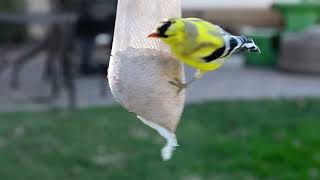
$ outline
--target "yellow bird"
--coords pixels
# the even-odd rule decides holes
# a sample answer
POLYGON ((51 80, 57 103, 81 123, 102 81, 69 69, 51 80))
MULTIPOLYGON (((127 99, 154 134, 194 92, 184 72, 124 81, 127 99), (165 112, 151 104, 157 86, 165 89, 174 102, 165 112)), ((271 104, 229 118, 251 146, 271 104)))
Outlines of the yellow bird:
POLYGON ((192 80, 186 83, 182 83, 178 80, 170 83, 180 88, 179 91, 183 88, 185 88, 192 82, 202 77, 203 74, 209 71, 213 71, 221 67, 229 56, 239 51, 247 51, 260 53, 260 50, 253 40, 244 36, 235 36, 230 34, 217 25, 216 25, 204 20, 196 18, 174 18, 161 21, 159 26, 147 37, 152 38, 159 38, 170 47, 172 54, 179 60, 193 68, 198 69, 192 80))

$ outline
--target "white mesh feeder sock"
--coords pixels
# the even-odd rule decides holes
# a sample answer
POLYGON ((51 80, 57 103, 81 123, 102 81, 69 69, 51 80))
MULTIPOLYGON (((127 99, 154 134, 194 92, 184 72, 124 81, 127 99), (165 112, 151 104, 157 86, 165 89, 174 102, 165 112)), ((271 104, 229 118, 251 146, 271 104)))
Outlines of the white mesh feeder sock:
POLYGON ((167 47, 158 40, 146 38, 162 19, 181 16, 181 7, 180 0, 119 0, 117 14, 112 55, 110 59, 109 70, 108 74, 109 84, 113 95, 118 102, 129 111, 135 113, 141 121, 150 127, 158 131, 159 134, 166 139, 167 143, 163 148, 161 152, 163 160, 171 159, 172 153, 177 145, 175 130, 180 119, 183 110, 185 98, 185 94, 184 90, 177 94, 177 88, 168 82, 178 79, 184 82, 184 76, 183 65, 171 56, 167 47))

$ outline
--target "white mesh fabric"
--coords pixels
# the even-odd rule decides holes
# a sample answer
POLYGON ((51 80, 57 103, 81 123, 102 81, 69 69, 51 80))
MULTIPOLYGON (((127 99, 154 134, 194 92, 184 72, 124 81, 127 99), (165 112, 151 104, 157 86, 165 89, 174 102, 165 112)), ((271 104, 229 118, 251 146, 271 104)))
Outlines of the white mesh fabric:
POLYGON ((146 48, 157 49, 163 51, 168 51, 167 47, 158 40, 145 38, 150 34, 152 30, 154 30, 158 24, 162 19, 181 16, 181 5, 180 0, 118 0, 118 6, 113 45, 112 54, 116 54, 116 52, 125 50, 129 47, 136 48, 146 48))
POLYGON ((163 160, 167 160, 171 158, 172 153, 177 145, 175 130, 179 122, 184 107, 185 95, 184 89, 177 95, 178 88, 168 82, 178 79, 184 82, 183 65, 171 56, 167 47, 160 40, 146 38, 156 27, 162 19, 181 16, 180 0, 119 0, 112 53, 110 60, 108 74, 108 80, 111 91, 115 99, 124 107, 129 111, 135 113, 142 122, 158 131, 160 135, 164 137, 167 142, 161 151, 163 160))

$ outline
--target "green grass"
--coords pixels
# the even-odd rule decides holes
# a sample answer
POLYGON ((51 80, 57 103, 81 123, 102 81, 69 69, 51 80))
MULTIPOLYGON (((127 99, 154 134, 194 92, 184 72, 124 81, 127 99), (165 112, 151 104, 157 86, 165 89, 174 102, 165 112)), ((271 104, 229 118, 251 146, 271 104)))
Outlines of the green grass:
POLYGON ((160 159, 160 149, 164 142, 155 131, 147 127, 137 120, 134 115, 119 107, 104 108, 104 107, 86 109, 73 112, 55 111, 32 113, 10 113, 0 114, 0 180, 125 180, 129 179, 142 180, 203 180, 211 179, 215 180, 278 179, 298 180, 311 179, 320 179, 320 100, 301 99, 297 100, 230 101, 209 102, 187 106, 177 131, 180 146, 175 152, 173 159, 164 163, 160 159))

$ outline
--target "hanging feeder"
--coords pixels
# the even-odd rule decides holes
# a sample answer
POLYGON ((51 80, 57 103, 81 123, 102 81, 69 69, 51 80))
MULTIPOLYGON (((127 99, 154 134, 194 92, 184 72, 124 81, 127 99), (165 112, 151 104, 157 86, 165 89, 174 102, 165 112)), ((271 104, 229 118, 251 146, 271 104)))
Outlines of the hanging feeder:
POLYGON ((166 18, 181 17, 181 7, 180 0, 119 0, 118 5, 113 46, 110 60, 108 78, 111 91, 115 99, 124 107, 129 111, 135 113, 142 122, 154 129, 158 131, 160 135, 166 139, 166 145, 162 148, 161 155, 164 160, 170 159, 173 151, 177 145, 175 131, 181 116, 184 106, 185 98, 185 94, 184 90, 177 94, 177 88, 168 82, 179 79, 183 82, 185 78, 184 77, 183 65, 172 57, 168 48, 159 40, 150 39, 146 37, 157 25, 162 20, 166 18))

